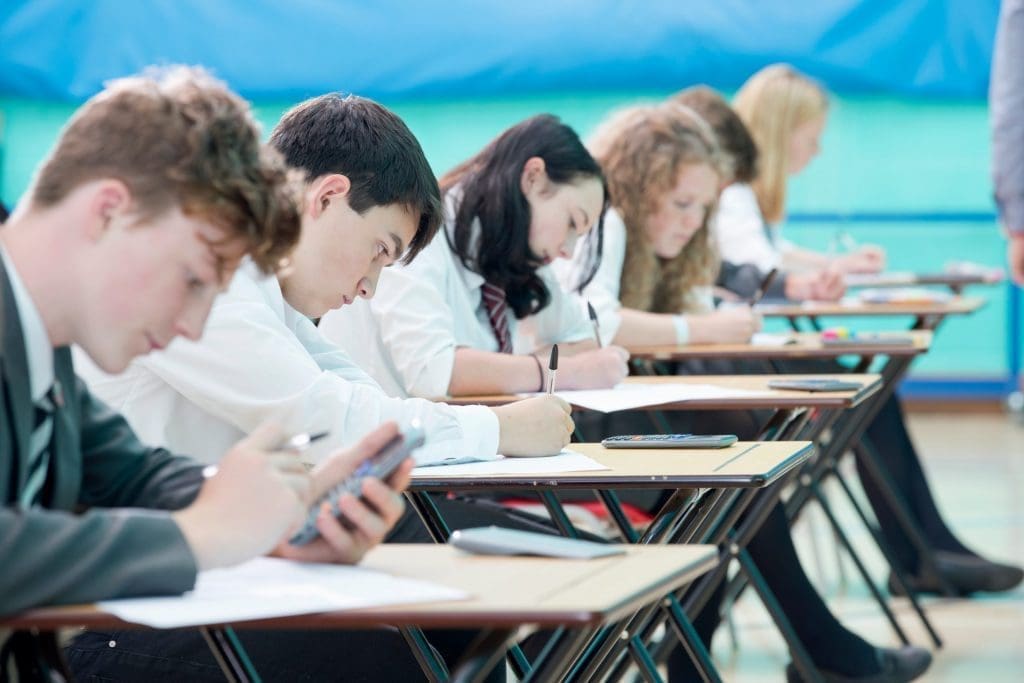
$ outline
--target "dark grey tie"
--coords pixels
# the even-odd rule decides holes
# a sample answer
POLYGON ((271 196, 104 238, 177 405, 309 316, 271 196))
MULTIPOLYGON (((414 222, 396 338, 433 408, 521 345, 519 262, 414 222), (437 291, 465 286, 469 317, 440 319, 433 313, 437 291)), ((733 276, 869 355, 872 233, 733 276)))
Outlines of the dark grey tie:
POLYGON ((22 509, 27 509, 36 505, 39 501, 42 490, 45 483, 50 461, 50 447, 52 442, 54 405, 52 398, 53 387, 35 403, 34 420, 34 425, 29 444, 28 473, 24 487, 20 493, 19 502, 22 509))

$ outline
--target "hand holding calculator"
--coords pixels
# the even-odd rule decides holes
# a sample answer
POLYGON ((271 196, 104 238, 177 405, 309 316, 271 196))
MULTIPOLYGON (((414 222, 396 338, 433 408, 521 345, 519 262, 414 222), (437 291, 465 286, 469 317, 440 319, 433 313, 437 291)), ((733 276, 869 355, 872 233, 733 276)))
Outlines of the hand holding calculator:
POLYGON ((303 525, 289 540, 290 544, 298 546, 305 545, 316 539, 321 534, 315 525, 323 504, 329 504, 332 514, 343 519, 338 503, 341 496, 345 494, 360 497, 364 480, 371 477, 384 481, 410 456, 413 451, 423 445, 425 438, 424 432, 419 422, 415 419, 411 424, 403 428, 376 453, 361 463, 355 471, 339 483, 330 489, 311 506, 303 525))
POLYGON ((609 437, 602 440, 601 445, 607 448, 689 448, 696 449, 723 448, 734 444, 739 439, 734 435, 707 435, 685 434, 660 434, 656 435, 626 435, 609 437))

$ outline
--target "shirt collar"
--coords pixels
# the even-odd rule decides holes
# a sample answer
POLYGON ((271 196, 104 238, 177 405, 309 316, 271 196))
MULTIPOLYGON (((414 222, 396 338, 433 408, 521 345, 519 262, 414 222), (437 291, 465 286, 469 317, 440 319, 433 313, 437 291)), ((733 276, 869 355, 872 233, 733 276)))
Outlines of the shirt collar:
POLYGON ((54 384, 53 348, 38 310, 27 290, 6 250, 0 244, 0 255, 8 276, 23 332, 29 374, 31 398, 34 402, 38 402, 54 384))

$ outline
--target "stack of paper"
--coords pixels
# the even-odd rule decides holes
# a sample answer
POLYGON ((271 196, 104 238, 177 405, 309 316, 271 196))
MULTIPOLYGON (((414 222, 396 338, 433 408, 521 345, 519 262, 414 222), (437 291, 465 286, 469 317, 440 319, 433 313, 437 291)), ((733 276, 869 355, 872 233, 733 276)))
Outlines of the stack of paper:
POLYGON ((560 391, 555 393, 572 405, 604 413, 636 409, 651 406, 697 400, 709 400, 725 398, 741 398, 770 396, 772 392, 767 392, 728 388, 709 384, 669 383, 637 383, 622 383, 611 389, 595 390, 560 391))
POLYGON ((865 303, 882 304, 886 303, 903 304, 919 304, 946 303, 953 297, 950 292, 921 288, 879 288, 877 289, 865 289, 859 292, 859 300, 865 303))
POLYGON ((430 465, 415 468, 412 473, 413 478, 420 477, 470 476, 497 475, 524 475, 547 474, 605 470, 609 468, 578 452, 564 448, 558 455, 544 457, 513 457, 499 456, 499 460, 448 465, 430 465))
POLYGON ((385 573, 352 566, 304 563, 272 558, 258 558, 234 567, 200 572, 194 589, 182 596, 110 600, 99 603, 100 608, 126 621, 158 628, 174 628, 207 624, 232 623, 249 620, 389 605, 468 599, 469 594, 426 581, 393 576, 385 573))
POLYGON ((778 347, 798 343, 796 338, 793 334, 757 332, 753 334, 749 343, 754 346, 773 347, 778 347))

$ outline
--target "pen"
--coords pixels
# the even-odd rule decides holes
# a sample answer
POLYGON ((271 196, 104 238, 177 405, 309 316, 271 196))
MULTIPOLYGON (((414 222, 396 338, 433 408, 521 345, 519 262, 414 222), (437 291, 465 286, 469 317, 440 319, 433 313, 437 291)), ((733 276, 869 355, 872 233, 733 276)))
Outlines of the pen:
POLYGON ((777 268, 772 268, 766 275, 752 297, 748 301, 751 306, 755 305, 761 301, 767 292, 767 291, 777 274, 778 270, 777 268))
POLYGON ((558 347, 556 343, 552 347, 549 363, 548 386, 547 394, 553 394, 555 385, 555 380, 558 362, 558 347))
POLYGON ((588 300, 587 304, 588 314, 591 321, 595 340, 599 348, 602 347, 599 329, 599 323, 597 313, 592 305, 588 300))
MULTIPOLYGON (((293 436, 279 443, 273 450, 278 451, 282 451, 289 450, 296 453, 300 453, 308 449, 311 444, 328 436, 328 431, 313 433, 301 433, 293 436)), ((202 474, 204 478, 209 478, 215 475, 218 469, 216 465, 209 465, 203 468, 202 474)))
POLYGON ((288 450, 296 452, 301 452, 306 450, 311 444, 328 436, 329 432, 324 431, 315 433, 300 433, 286 440, 278 446, 275 450, 288 450))

